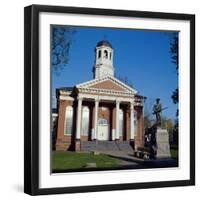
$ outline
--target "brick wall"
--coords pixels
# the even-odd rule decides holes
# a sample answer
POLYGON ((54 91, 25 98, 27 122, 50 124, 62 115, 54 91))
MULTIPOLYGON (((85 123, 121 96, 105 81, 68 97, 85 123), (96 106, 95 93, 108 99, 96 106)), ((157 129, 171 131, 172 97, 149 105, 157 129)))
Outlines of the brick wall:
POLYGON ((143 122, 144 124, 143 119, 143 110, 141 106, 136 106, 135 109, 137 112, 137 118, 138 122, 137 129, 137 134, 135 138, 135 145, 136 149, 138 147, 143 147, 144 145, 144 133, 143 122))
MULTIPOLYGON (((76 127, 76 118, 77 102, 75 101, 64 100, 60 100, 58 106, 58 126, 57 131, 56 150, 74 150, 79 146, 81 145, 77 143, 75 139, 76 127), (64 135, 65 113, 66 107, 71 105, 74 109, 73 127, 73 131, 72 135, 64 135)), ((100 103, 99 106, 98 118, 104 118, 108 120, 109 126, 109 138, 111 141, 112 137, 112 129, 116 129, 116 111, 115 104, 114 102, 112 103, 100 103)), ((138 106, 137 105, 134 109, 137 111, 138 115, 137 114, 138 119, 137 134, 135 137, 135 144, 137 147, 145 145, 144 144, 143 126, 142 107, 138 106)), ((125 104, 121 104, 120 107, 124 112, 124 135, 119 139, 122 140, 130 140, 130 105, 125 104)), ((83 101, 82 106, 88 106, 90 111, 90 121, 89 128, 90 132, 89 132, 88 136, 81 133, 81 137, 80 140, 82 141, 86 141, 91 140, 91 130, 94 129, 94 107, 95 105, 93 101, 83 101)))
POLYGON ((74 150, 74 142, 75 124, 75 115, 76 106, 73 101, 61 100, 60 99, 58 106, 58 122, 57 135, 56 146, 56 150, 74 150), (72 135, 64 135, 65 116, 66 107, 68 106, 72 106, 74 109, 73 128, 74 126, 73 130, 72 135))

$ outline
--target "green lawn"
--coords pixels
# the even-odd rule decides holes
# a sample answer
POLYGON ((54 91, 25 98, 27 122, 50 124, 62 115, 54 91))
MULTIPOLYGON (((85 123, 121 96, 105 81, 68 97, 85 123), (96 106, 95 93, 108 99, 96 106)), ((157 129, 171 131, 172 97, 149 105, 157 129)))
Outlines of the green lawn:
POLYGON ((116 167, 120 166, 120 160, 110 157, 107 155, 95 155, 91 153, 84 153, 70 152, 66 152, 56 151, 52 153, 52 167, 53 171, 66 170, 82 169, 86 167, 87 165, 87 163, 96 163, 97 168, 105 168, 116 167))

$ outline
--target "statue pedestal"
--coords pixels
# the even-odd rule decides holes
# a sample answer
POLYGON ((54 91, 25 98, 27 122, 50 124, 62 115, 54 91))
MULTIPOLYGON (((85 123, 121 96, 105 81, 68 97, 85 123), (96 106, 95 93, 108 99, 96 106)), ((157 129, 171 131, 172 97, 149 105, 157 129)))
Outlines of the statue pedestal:
POLYGON ((156 132, 156 139, 157 147, 156 158, 171 158, 170 148, 169 143, 169 135, 167 130, 165 129, 158 128, 156 132))

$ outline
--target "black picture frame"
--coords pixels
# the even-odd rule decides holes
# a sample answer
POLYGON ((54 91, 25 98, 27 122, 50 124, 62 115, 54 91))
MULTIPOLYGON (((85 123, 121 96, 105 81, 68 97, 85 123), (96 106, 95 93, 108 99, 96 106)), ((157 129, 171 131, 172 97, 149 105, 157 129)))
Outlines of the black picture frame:
POLYGON ((25 93, 24 94, 24 192, 31 195, 37 195, 54 194, 67 193, 90 192, 99 191, 122 190, 132 189, 155 188, 179 186, 195 185, 195 15, 187 14, 164 13, 158 12, 151 12, 119 10, 101 9, 92 8, 74 7, 48 6, 46 5, 32 5, 24 8, 24 14, 24 89, 25 93), (188 20, 190 24, 190 176, 189 180, 166 181, 158 182, 133 183, 121 184, 100 185, 73 187, 39 188, 39 13, 43 12, 62 13, 85 14, 107 16, 116 16, 133 17, 178 20, 188 20))

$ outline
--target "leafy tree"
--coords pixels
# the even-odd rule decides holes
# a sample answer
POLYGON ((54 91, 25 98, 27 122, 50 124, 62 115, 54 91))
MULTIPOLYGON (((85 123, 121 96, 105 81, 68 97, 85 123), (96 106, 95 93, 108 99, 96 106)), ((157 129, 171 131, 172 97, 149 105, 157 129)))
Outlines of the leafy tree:
POLYGON ((174 91, 173 92, 172 96, 171 96, 174 104, 177 104, 179 100, 178 95, 178 88, 174 91))
MULTIPOLYGON (((171 60, 174 65, 175 65, 177 74, 178 76, 178 71, 179 67, 178 58, 179 53, 178 48, 178 34, 177 32, 173 32, 171 35, 170 40, 171 40, 170 44, 170 48, 171 60)), ((178 104, 179 100, 178 98, 179 94, 179 91, 177 87, 173 92, 171 97, 173 102, 176 104, 178 104)), ((178 110, 177 113, 175 114, 178 114, 178 110)))
POLYGON ((52 68, 54 72, 62 69, 68 64, 69 60, 69 52, 72 42, 72 36, 74 35, 75 31, 74 29, 66 26, 54 26, 52 27, 52 31, 51 50, 51 62, 52 68))
MULTIPOLYGON (((178 33, 176 32, 177 33, 172 33, 171 36, 170 50, 171 58, 172 63, 175 65, 177 74, 178 75, 179 66, 178 59, 179 54, 178 47, 178 33)), ((178 126, 179 128, 178 123, 178 115, 179 111, 177 108, 176 115, 177 119, 176 119, 173 129, 172 134, 173 132, 173 143, 177 145, 178 145, 178 135, 179 131, 178 126)), ((177 87, 173 92, 171 97, 174 104, 178 104, 179 102, 179 91, 177 87)))
POLYGON ((177 32, 173 32, 171 35, 170 50, 172 63, 173 63, 175 64, 177 73, 178 73, 178 68, 179 66, 178 63, 179 65, 178 61, 178 57, 179 53, 178 48, 178 34, 177 32))
POLYGON ((164 116, 162 116, 162 124, 163 128, 168 129, 166 130, 171 131, 173 128, 174 127, 173 120, 164 116))
POLYGON ((173 144, 178 145, 178 129, 179 131, 178 127, 179 129, 178 124, 178 118, 175 122, 175 124, 173 130, 173 144))

